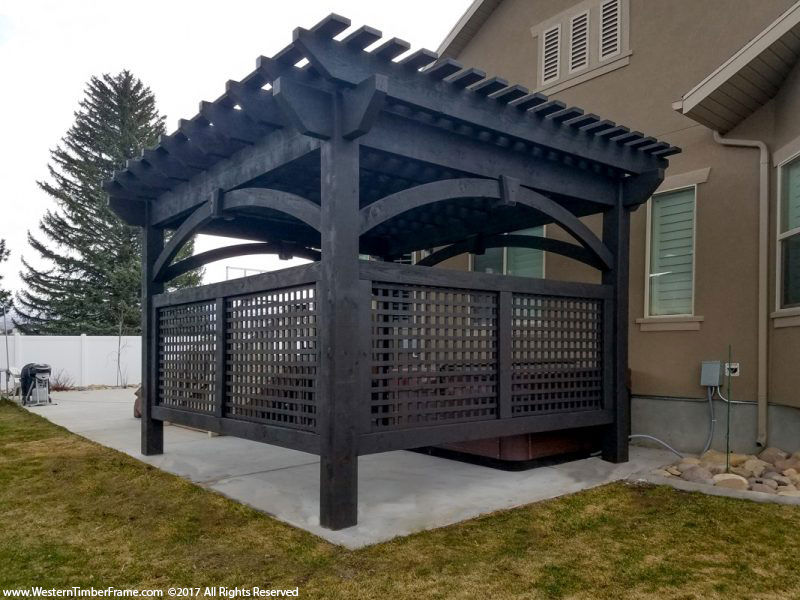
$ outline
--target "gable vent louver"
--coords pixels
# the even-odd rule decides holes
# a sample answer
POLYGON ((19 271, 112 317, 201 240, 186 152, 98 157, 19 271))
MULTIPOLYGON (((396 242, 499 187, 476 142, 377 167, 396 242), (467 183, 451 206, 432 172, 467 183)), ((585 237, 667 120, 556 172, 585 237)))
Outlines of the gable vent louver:
POLYGON ((543 32, 542 57, 542 83, 545 84, 549 82, 557 80, 559 76, 560 58, 560 40, 561 28, 559 24, 543 32))
POLYGON ((620 0, 608 0, 601 5, 600 34, 600 60, 604 60, 613 56, 620 52, 621 47, 620 0))
POLYGON ((588 43, 589 11, 573 16, 570 22, 570 49, 569 68, 570 72, 577 71, 588 66, 589 58, 588 43))

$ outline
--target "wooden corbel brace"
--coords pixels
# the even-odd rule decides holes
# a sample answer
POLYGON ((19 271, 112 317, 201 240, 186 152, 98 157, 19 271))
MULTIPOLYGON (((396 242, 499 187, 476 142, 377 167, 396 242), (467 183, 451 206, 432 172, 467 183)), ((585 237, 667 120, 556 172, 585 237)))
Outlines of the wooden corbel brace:
POLYGON ((644 172, 638 175, 631 176, 623 180, 623 205, 635 210, 640 205, 650 198, 655 191, 661 184, 664 178, 664 169, 659 168, 644 172))
POLYGON ((377 119, 379 113, 383 106, 388 89, 388 76, 381 74, 373 74, 353 89, 343 92, 342 136, 347 139, 354 139, 368 133, 377 119))
POLYGON ((213 220, 224 218, 223 212, 224 210, 224 192, 221 188, 217 188, 212 194, 209 200, 212 218, 213 220))
POLYGON ((500 196, 496 206, 514 207, 517 203, 517 198, 519 194, 520 186, 520 180, 516 178, 505 175, 499 176, 500 196))
POLYGON ((284 77, 279 77, 272 83, 272 90, 273 96, 289 122, 302 134, 319 139, 328 139, 332 136, 333 120, 333 99, 329 93, 319 90, 284 77))

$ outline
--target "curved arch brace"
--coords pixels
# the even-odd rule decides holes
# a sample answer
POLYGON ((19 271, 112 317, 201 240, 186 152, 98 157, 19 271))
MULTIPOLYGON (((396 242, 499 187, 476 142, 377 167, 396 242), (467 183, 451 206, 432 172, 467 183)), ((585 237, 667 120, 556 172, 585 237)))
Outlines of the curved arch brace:
POLYGON ((437 181, 417 186, 387 196, 360 210, 360 234, 362 235, 382 223, 403 213, 418 207, 445 200, 460 198, 471 198, 480 197, 494 199, 500 198, 500 188, 497 180, 470 178, 437 181))
POLYGON ((601 270, 607 269, 603 263, 591 252, 579 246, 562 241, 544 237, 512 234, 488 236, 481 239, 473 238, 447 246, 431 254, 417 263, 421 266, 432 266, 466 252, 473 252, 480 249, 506 247, 527 248, 541 250, 565 256, 601 270))
POLYGON ((169 281, 185 273, 209 263, 227 258, 258 254, 278 254, 290 258, 296 257, 316 261, 320 259, 320 252, 306 248, 282 246, 269 243, 246 243, 214 249, 192 256, 171 265, 164 270, 160 281, 169 281))
POLYGON ((170 264, 181 248, 196 232, 199 229, 211 221, 215 216, 216 202, 211 201, 207 201, 201 205, 187 218, 184 221, 171 237, 168 243, 157 258, 153 268, 153 280, 157 282, 164 281, 164 273, 168 268, 170 264))
POLYGON ((613 254, 591 230, 573 214, 552 200, 537 192, 526 188, 520 188, 517 198, 518 202, 550 217, 566 231, 572 235, 583 247, 594 255, 602 263, 604 270, 611 270, 614 260, 613 254))
POLYGON ((224 211, 240 208, 267 208, 282 212, 296 218, 319 232, 321 225, 320 207, 312 201, 294 194, 274 189, 256 188, 243 188, 226 192, 224 198, 224 211))
POLYGON ((466 178, 438 181, 421 185, 386 196, 361 210, 360 232, 362 235, 383 222, 415 208, 449 199, 479 197, 499 200, 504 199, 510 204, 517 203, 535 210, 549 217, 574 237, 583 247, 597 258, 604 269, 611 269, 613 262, 613 255, 597 236, 573 214, 549 198, 528 188, 516 186, 512 194, 503 191, 501 182, 487 179, 466 178))

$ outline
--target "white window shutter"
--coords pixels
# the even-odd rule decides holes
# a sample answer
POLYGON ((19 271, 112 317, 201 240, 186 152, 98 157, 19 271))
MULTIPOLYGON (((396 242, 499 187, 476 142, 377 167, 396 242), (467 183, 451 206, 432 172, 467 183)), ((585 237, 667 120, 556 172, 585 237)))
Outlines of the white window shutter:
POLYGON ((600 30, 599 34, 600 46, 600 61, 605 60, 619 53, 621 49, 621 11, 620 0, 607 0, 601 4, 600 13, 600 30))
POLYGON ((587 11, 574 16, 570 19, 569 66, 569 71, 574 72, 587 67, 589 62, 589 42, 588 38, 589 28, 589 12, 587 11))
POLYGON ((543 84, 558 80, 560 72, 560 49, 561 25, 559 24, 543 32, 542 37, 542 75, 541 79, 543 84))
POLYGON ((692 314, 693 309, 694 261, 694 238, 695 188, 681 190, 659 194, 652 198, 651 210, 649 283, 649 316, 692 314))

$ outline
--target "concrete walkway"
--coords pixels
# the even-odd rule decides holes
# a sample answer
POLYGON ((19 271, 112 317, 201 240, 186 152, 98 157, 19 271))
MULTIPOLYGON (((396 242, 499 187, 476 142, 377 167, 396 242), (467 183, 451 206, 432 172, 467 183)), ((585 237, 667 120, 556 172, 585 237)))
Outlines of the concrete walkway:
POLYGON ((318 503, 319 459, 314 455, 231 437, 210 437, 206 434, 172 426, 165 428, 165 454, 146 458, 139 453, 139 421, 132 416, 133 390, 114 390, 53 393, 54 405, 29 409, 82 436, 187 479, 270 514, 283 521, 350 548, 357 548, 424 530, 448 525, 484 514, 572 493, 631 476, 671 462, 672 456, 664 451, 633 446, 630 463, 615 465, 593 458, 520 472, 506 472, 405 451, 399 451, 361 457, 359 461, 359 525, 335 532, 320 528, 318 521, 318 503))

